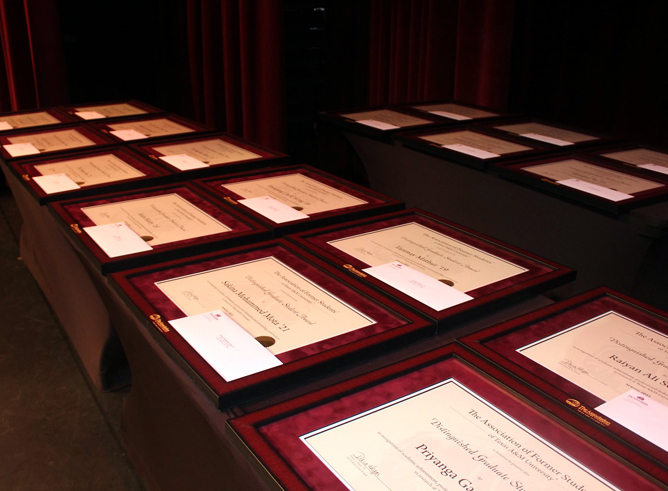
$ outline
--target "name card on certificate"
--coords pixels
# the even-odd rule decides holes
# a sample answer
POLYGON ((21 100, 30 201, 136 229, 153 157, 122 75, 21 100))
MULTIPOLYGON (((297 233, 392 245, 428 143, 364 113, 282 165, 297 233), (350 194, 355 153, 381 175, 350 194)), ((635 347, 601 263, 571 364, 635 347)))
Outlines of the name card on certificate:
POLYGON ((83 119, 88 120, 92 120, 105 118, 106 116, 98 112, 94 111, 78 111, 80 112, 75 112, 75 115, 83 119))
POLYGON ((209 165, 197 159, 185 154, 178 155, 171 155, 158 157, 162 160, 175 167, 180 170, 188 170, 200 168, 204 168, 209 167, 209 165))
POLYGON ((111 223, 109 224, 82 228, 110 258, 119 257, 126 255, 152 250, 152 247, 145 242, 140 236, 124 223, 111 223))
POLYGON ((62 174, 53 174, 46 176, 36 176, 32 178, 42 189, 45 193, 50 194, 71 190, 80 189, 80 186, 75 182, 66 174, 60 173, 62 174))
POLYGON ((284 223, 309 218, 309 216, 269 196, 262 196, 260 197, 250 198, 239 200, 240 203, 276 223, 284 223))
POLYGON ((30 155, 39 154, 40 150, 33 145, 34 144, 27 142, 29 143, 23 143, 7 144, 2 147, 13 157, 16 157, 30 155))
POLYGON ((663 449, 668 451, 668 428, 665 423, 668 419, 668 406, 657 401, 651 397, 634 389, 630 390, 597 407, 597 411, 609 417, 663 449))
POLYGON ((217 310, 199 315, 173 320, 169 322, 176 330, 202 357, 215 370, 228 382, 271 368, 281 365, 281 361, 268 350, 255 338, 221 311, 217 310))
POLYGON ((385 283, 414 298, 437 311, 441 311, 445 309, 472 299, 472 297, 451 287, 429 276, 396 261, 387 264, 364 269, 363 271, 379 279, 385 283))
POLYGON ((110 133, 120 139, 124 141, 130 141, 140 139, 144 139, 148 138, 147 135, 141 133, 133 129, 123 129, 119 130, 111 130, 110 133))

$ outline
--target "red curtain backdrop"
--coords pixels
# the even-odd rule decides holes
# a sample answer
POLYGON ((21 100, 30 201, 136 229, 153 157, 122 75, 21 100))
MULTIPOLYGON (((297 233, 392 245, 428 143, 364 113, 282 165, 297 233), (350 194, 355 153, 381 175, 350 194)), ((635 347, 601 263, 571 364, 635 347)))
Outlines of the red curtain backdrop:
POLYGON ((67 78, 62 45, 57 4, 56 0, 0 0, 0 111, 5 112, 48 106, 64 104, 68 102, 67 78))
POLYGON ((369 104, 374 105, 451 99, 506 110, 510 77, 514 0, 371 0, 369 104))
POLYGON ((195 119, 215 127, 277 150, 285 149, 285 134, 284 73, 282 49, 282 5, 280 0, 189 0, 187 12, 188 34, 188 53, 193 112, 195 119))

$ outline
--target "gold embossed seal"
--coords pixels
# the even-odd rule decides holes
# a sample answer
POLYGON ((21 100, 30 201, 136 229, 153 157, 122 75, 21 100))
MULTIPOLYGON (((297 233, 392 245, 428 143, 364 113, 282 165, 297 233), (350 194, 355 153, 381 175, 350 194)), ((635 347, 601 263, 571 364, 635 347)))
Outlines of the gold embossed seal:
POLYGON ((269 347, 275 344, 276 340, 273 337, 269 336, 257 336, 255 339, 263 346, 268 348, 269 347))

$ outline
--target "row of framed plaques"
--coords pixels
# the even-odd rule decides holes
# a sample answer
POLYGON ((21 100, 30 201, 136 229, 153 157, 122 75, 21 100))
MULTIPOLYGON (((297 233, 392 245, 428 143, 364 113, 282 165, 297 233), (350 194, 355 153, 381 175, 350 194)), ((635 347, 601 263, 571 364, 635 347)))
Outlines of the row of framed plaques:
POLYGON ((415 490, 452 489, 479 490, 514 489, 523 490, 574 489, 583 491, 614 490, 665 490, 666 471, 649 460, 641 458, 625 444, 599 431, 551 399, 536 392, 479 356, 456 344, 450 344, 435 350, 309 394, 232 419, 228 423, 231 439, 256 467, 258 475, 272 488, 289 491, 410 489, 415 490))
POLYGON ((163 140, 156 142, 121 146, 115 145, 92 150, 69 152, 66 156, 36 157, 11 161, 8 166, 23 180, 40 204, 56 200, 71 199, 98 193, 106 193, 121 189, 126 190, 176 181, 182 181, 204 176, 286 164, 287 156, 225 133, 214 133, 204 135, 200 134, 163 140))
POLYGON ((572 279, 573 273, 570 269, 541 259, 417 210, 382 215, 288 236, 289 241, 282 240, 233 249, 110 274, 112 281, 145 323, 171 350, 220 405, 238 403, 250 394, 257 394, 263 385, 274 386, 281 379, 307 369, 312 376, 321 363, 357 357, 359 351, 381 350, 388 343, 418 335, 428 336, 448 329, 475 316, 485 314, 526 296, 538 294, 572 279), (173 324, 183 318, 206 317, 202 322, 211 327, 214 321, 207 313, 219 309, 262 342, 270 342, 268 347, 280 362, 238 379, 226 379, 227 367, 215 368, 214 357, 206 354, 213 347, 220 348, 220 339, 227 339, 222 326, 208 342, 194 339, 194 343, 173 324), (437 306, 421 296, 426 292, 439 298, 437 306), (392 268, 399 259, 405 264, 398 275, 392 268), (391 270, 389 278, 380 271, 387 265, 391 270), (409 286, 421 285, 417 295, 409 286), (365 267, 381 264, 374 272, 365 267), (402 283, 402 274, 408 274, 408 280, 402 283))
POLYGON ((271 170, 255 171, 193 181, 57 201, 49 203, 65 233, 81 246, 102 273, 160 261, 184 254, 192 254, 223 246, 228 247, 261 240, 291 232, 309 229, 336 221, 348 220, 403 209, 403 203, 339 179, 307 166, 289 166, 271 170))

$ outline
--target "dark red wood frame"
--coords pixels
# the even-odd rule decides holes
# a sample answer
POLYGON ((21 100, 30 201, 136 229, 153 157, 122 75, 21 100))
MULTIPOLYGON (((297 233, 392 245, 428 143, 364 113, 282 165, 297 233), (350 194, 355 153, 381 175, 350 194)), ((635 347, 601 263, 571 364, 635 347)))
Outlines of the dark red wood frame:
POLYGON ((126 190, 153 184, 158 180, 162 178, 166 179, 169 175, 166 171, 157 166, 147 159, 124 147, 108 147, 104 149, 89 150, 77 153, 73 152, 64 157, 34 159, 10 163, 10 167, 16 175, 18 175, 41 205, 51 201, 77 198, 96 194, 112 192, 122 189, 126 190), (41 175, 35 166, 98 156, 112 154, 145 174, 145 176, 114 182, 84 187, 80 189, 51 194, 47 194, 32 178, 36 177, 41 175))
POLYGON ((114 144, 113 140, 103 133, 94 128, 84 124, 73 124, 67 123, 55 127, 51 126, 46 129, 40 129, 28 131, 17 132, 9 134, 0 134, 0 145, 12 144, 7 138, 14 138, 19 136, 70 130, 75 130, 90 140, 95 144, 82 147, 46 152, 38 154, 28 155, 17 157, 12 157, 4 148, 0 147, 0 157, 7 163, 14 161, 21 161, 31 159, 38 157, 62 155, 80 151, 83 149, 96 149, 102 146, 109 146, 114 144))
POLYGON ((285 165, 290 159, 287 155, 258 145, 238 137, 225 133, 209 133, 205 135, 181 136, 176 138, 166 138, 158 143, 144 143, 140 141, 130 145, 130 148, 154 161, 158 165, 183 179, 190 179, 230 172, 236 172, 265 167, 285 165), (158 151, 160 147, 172 144, 211 140, 218 139, 260 155, 260 158, 214 165, 205 168, 182 171, 162 161, 159 157, 164 155, 158 151))
POLYGON ((668 179, 663 179, 655 175, 650 177, 646 173, 638 172, 627 167, 623 168, 603 163, 599 160, 580 155, 562 155, 536 160, 496 165, 495 168, 501 175, 513 180, 520 181, 533 187, 547 191, 558 196, 616 214, 621 214, 635 207, 647 205, 668 199, 668 179), (631 176, 661 184, 663 188, 657 188, 637 193, 632 198, 616 202, 582 191, 561 185, 549 178, 527 171, 528 167, 555 162, 563 161, 571 159, 577 160, 606 169, 627 174, 631 176))
POLYGON ((307 165, 300 165, 268 170, 262 170, 228 175, 220 177, 198 180, 194 183, 214 196, 230 203, 259 222, 274 230, 275 236, 280 236, 330 224, 400 210, 404 207, 403 202, 342 179, 307 165), (367 203, 343 209, 329 211, 311 215, 305 219, 279 224, 237 202, 244 197, 220 187, 226 183, 240 182, 295 173, 299 173, 354 196, 367 201, 367 203))
POLYGON ((620 314, 668 334, 668 318, 664 312, 610 289, 602 287, 571 298, 501 324, 464 337, 459 340, 466 347, 491 361, 514 377, 557 401, 563 408, 590 424, 600 427, 612 436, 640 451, 648 460, 668 471, 668 452, 662 449, 596 411, 595 407, 605 402, 599 398, 520 354, 514 353, 514 349, 521 347, 616 308, 620 314))
MULTIPOLYGON (((558 439, 561 448, 595 472, 625 489, 665 489, 665 484, 656 483, 653 479, 666 483, 667 473, 631 450, 626 446, 581 421, 560 406, 510 377, 478 356, 457 345, 451 344, 432 351, 358 377, 276 405, 229 420, 228 425, 230 436, 266 481, 278 483, 281 489, 288 491, 321 491, 308 484, 305 477, 309 472, 330 473, 316 458, 305 460, 300 452, 299 465, 294 465, 295 451, 294 439, 306 432, 302 426, 291 423, 291 418, 309 418, 308 424, 314 430, 427 387, 440 380, 446 380, 453 372, 488 389, 481 395, 504 410, 547 440, 558 439), (276 442, 276 435, 282 436, 281 442, 276 442), (637 482, 629 482, 635 477, 637 482)), ((338 490, 333 479, 327 489, 338 490)))
POLYGON ((481 309, 493 309, 514 301, 538 294, 561 285, 575 278, 575 273, 572 269, 532 254, 419 209, 407 210, 295 234, 286 237, 350 274, 361 278, 373 287, 401 301, 413 309, 435 320, 440 328, 471 316, 481 309), (398 290, 363 272, 362 269, 369 266, 361 261, 327 245, 327 241, 377 230, 414 221, 458 240, 468 241, 471 245, 508 260, 513 261, 530 270, 526 273, 468 292, 474 299, 438 312, 398 290))
POLYGON ((129 104, 145 111, 144 115, 148 114, 152 114, 154 115, 167 112, 143 102, 131 99, 127 99, 125 100, 105 101, 97 103, 73 104, 60 106, 61 109, 71 115, 75 120, 83 122, 89 121, 115 120, 119 118, 124 118, 129 116, 122 116, 106 118, 101 118, 97 120, 86 120, 79 117, 75 114, 78 108, 94 107, 107 105, 124 104, 129 104))
POLYGON ((126 300, 140 320, 176 360, 217 404, 219 408, 229 407, 309 379, 325 374, 384 352, 402 343, 435 334, 433 323, 359 283, 349 279, 306 251, 284 240, 280 239, 248 246, 236 248, 118 273, 111 274, 112 285, 126 300), (278 355, 285 364, 228 383, 205 362, 179 334, 167 325, 167 321, 185 315, 154 286, 153 282, 192 273, 205 271, 273 255, 315 283, 376 320, 375 324, 278 355))
POLYGON ((81 246, 82 251, 93 263, 102 274, 166 260, 178 255, 203 253, 221 247, 232 247, 269 238, 271 233, 268 229, 239 213, 231 207, 224 204, 214 202, 188 183, 178 183, 169 185, 111 194, 100 195, 49 203, 50 208, 56 216, 65 233, 81 246), (231 228, 228 232, 155 246, 153 250, 115 258, 111 258, 83 231, 83 227, 95 225, 81 210, 83 207, 167 194, 177 194, 231 228))

